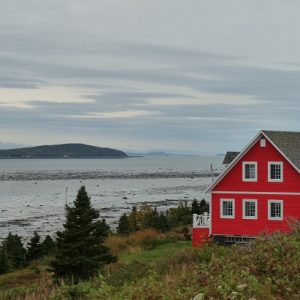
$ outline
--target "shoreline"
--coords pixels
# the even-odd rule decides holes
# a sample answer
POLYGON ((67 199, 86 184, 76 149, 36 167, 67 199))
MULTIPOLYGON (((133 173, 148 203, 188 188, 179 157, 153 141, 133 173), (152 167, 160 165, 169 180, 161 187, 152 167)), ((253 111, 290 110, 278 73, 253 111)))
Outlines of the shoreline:
MULTIPOLYGON (((166 178, 164 179, 173 178, 199 178, 210 177, 211 175, 209 171, 193 172, 195 171, 185 172, 175 172, 177 171, 169 172, 129 172, 112 172, 90 171, 50 171, 49 170, 45 171, 41 170, 42 171, 24 171, 0 173, 0 181, 40 181, 67 180, 72 180, 107 179, 153 179, 166 178)), ((214 172, 212 176, 216 177, 221 173, 219 172, 214 172)))

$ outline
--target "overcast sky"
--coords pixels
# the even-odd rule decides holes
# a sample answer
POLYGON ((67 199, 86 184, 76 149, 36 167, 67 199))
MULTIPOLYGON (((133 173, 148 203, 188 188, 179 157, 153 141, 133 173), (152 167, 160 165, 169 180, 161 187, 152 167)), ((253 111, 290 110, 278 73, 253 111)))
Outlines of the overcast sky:
POLYGON ((260 129, 289 130, 299 131, 300 95, 300 2, 295 0, 251 0, 247 1, 235 0, 106 0, 52 0, 0 1, 0 142, 32 145, 77 142, 129 150, 161 150, 204 154, 211 153, 221 153, 227 150, 240 150, 260 129))

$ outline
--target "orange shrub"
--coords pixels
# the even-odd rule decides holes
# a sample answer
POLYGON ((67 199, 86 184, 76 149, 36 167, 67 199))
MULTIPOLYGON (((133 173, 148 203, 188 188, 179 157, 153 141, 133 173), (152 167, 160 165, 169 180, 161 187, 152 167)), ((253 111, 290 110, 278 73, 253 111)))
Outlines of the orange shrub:
POLYGON ((148 249, 152 247, 154 243, 162 238, 162 234, 157 231, 153 229, 147 229, 143 230, 137 231, 128 236, 112 235, 107 238, 105 245, 110 248, 113 254, 118 254, 125 251, 134 252, 138 252, 144 249, 148 249))

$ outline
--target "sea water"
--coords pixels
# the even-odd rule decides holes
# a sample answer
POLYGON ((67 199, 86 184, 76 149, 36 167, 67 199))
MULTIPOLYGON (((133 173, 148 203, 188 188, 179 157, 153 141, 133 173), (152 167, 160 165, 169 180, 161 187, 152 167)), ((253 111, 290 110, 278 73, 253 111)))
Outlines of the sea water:
POLYGON ((71 205, 75 198, 78 190, 83 184, 86 188, 94 206, 100 210, 101 215, 114 229, 121 214, 130 212, 133 205, 142 205, 146 203, 156 206, 158 210, 164 210, 170 207, 177 206, 180 201, 191 201, 195 198, 199 200, 203 198, 209 200, 204 191, 211 182, 211 176, 210 165, 212 164, 214 173, 219 173, 222 168, 222 157, 216 156, 212 157, 192 156, 170 156, 166 157, 138 157, 122 159, 16 159, 0 160, 0 240, 10 232, 16 233, 26 238, 32 235, 33 231, 37 231, 42 235, 54 235, 56 231, 61 229, 64 219, 64 209, 66 204, 71 205))

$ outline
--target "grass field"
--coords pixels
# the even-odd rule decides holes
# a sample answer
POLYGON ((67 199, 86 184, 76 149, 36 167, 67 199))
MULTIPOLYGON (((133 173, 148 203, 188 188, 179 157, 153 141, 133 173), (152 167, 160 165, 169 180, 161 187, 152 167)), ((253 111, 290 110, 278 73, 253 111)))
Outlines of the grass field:
POLYGON ((171 257, 173 256, 180 250, 191 248, 191 241, 179 241, 173 242, 175 241, 171 242, 167 242, 156 245, 153 249, 148 250, 144 250, 140 252, 134 253, 125 253, 120 256, 120 261, 128 263, 137 262, 147 263, 156 262, 160 260, 164 259, 167 257, 171 257))

